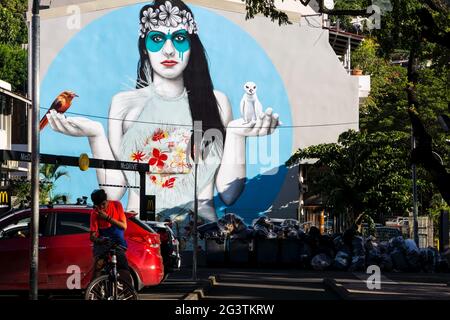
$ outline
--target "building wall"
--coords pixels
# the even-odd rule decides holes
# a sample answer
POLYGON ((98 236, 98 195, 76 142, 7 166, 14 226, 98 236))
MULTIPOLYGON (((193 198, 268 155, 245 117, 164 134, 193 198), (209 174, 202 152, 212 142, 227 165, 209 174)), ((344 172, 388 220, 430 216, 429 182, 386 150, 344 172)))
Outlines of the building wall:
MULTIPOLYGON (((247 144, 247 185, 237 202, 228 207, 216 197, 215 202, 217 212, 234 212, 243 216, 248 222, 259 213, 266 212, 273 216, 297 217, 298 197, 298 168, 285 168, 284 163, 296 149, 320 143, 335 142, 339 134, 348 129, 358 129, 358 80, 348 75, 328 42, 328 31, 320 28, 320 19, 310 17, 307 21, 299 16, 299 12, 290 12, 295 24, 280 27, 263 16, 245 21, 245 7, 237 1, 196 1, 189 2, 198 20, 200 37, 208 53, 211 73, 215 87, 227 95, 231 103, 235 120, 239 117, 239 105, 243 92, 243 84, 249 80, 257 81, 259 98, 265 107, 271 107, 278 112, 283 123, 270 138, 249 138, 247 144), (256 161, 252 161, 252 152, 257 154, 256 161)), ((64 90, 73 90, 81 95, 69 110, 77 113, 108 117, 108 108, 115 93, 129 89, 134 86, 137 58, 137 15, 143 1, 94 1, 80 3, 81 17, 81 29, 68 29, 68 7, 60 6, 42 12, 41 37, 41 51, 42 107, 49 106, 58 93, 64 90), (109 52, 102 51, 105 47, 112 48, 109 52)), ((91 155, 87 139, 64 136, 47 128, 41 135, 41 152, 74 155, 86 152, 91 155)), ((98 186, 95 172, 91 171, 83 175, 76 168, 70 171, 71 187, 59 186, 60 192, 70 192, 73 200, 98 186)), ((311 8, 306 8, 302 14, 312 13, 311 8)), ((99 121, 107 128, 106 120, 99 121)), ((127 200, 126 195, 122 200, 126 206, 127 200)), ((288 3, 291 9, 295 7, 288 3)))

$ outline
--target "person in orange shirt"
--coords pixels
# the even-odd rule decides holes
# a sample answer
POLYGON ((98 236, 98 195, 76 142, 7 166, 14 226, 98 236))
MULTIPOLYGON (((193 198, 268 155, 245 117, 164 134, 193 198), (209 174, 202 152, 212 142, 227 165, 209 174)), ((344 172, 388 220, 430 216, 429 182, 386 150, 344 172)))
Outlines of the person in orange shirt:
POLYGON ((121 203, 118 201, 107 200, 107 195, 104 190, 98 189, 91 193, 91 199, 94 205, 90 219, 90 238, 93 243, 94 269, 93 279, 101 275, 101 272, 105 264, 109 250, 112 244, 120 245, 124 250, 120 249, 116 250, 117 262, 117 268, 122 279, 132 284, 131 277, 125 251, 127 247, 127 242, 125 241, 124 234, 127 227, 127 220, 121 203))

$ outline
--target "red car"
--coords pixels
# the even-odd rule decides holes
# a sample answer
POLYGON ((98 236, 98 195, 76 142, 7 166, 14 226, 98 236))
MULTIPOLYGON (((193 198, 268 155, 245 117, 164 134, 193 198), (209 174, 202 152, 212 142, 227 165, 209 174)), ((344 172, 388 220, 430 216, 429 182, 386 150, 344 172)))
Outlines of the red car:
MULTIPOLYGON (((40 211, 39 232, 39 289, 68 289, 67 285, 69 277, 79 270, 81 277, 81 289, 85 289, 91 280, 93 268, 92 243, 89 238, 90 224, 90 208, 86 206, 55 205, 53 208, 41 207, 40 211)), ((30 249, 29 226, 31 219, 31 211, 28 209, 14 212, 0 218, 0 290, 29 290, 30 249)), ((157 285, 162 281, 164 274, 163 260, 160 251, 160 236, 146 225, 136 219, 134 214, 126 213, 128 221, 125 237, 128 244, 127 257, 132 274, 136 289, 140 290, 144 287, 157 285)))

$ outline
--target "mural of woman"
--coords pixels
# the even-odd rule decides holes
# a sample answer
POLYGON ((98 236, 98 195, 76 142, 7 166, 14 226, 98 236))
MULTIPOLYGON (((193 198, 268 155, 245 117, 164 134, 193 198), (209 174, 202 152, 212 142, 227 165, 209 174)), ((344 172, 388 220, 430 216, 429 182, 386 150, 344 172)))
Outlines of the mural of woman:
MULTIPOLYGON (((246 122, 241 118, 233 120, 232 110, 228 99, 224 93, 214 90, 205 51, 198 35, 197 24, 189 7, 180 0, 158 0, 140 10, 140 25, 138 45, 140 57, 137 70, 136 89, 118 93, 112 99, 109 112, 108 129, 107 134, 101 123, 82 117, 67 117, 53 110, 47 115, 51 128, 57 132, 67 135, 88 138, 93 158, 149 163, 151 169, 146 185, 146 194, 156 195, 156 210, 161 220, 182 213, 188 213, 193 207, 194 170, 192 164, 191 150, 202 155, 198 168, 199 214, 206 221, 217 221, 213 200, 215 187, 224 203, 228 205, 234 203, 243 190, 246 176, 246 137, 271 135, 279 124, 279 116, 269 108, 258 116, 257 121, 246 122), (201 129, 206 137, 198 144, 193 129, 196 122, 201 120, 201 129), (213 133, 213 139, 208 133, 213 133)), ((136 173, 98 169, 97 174, 98 184, 123 185, 136 185, 139 181, 136 173)), ((127 210, 139 211, 139 191, 130 188, 127 210)), ((104 187, 110 199, 119 200, 125 195, 126 188, 104 187)))

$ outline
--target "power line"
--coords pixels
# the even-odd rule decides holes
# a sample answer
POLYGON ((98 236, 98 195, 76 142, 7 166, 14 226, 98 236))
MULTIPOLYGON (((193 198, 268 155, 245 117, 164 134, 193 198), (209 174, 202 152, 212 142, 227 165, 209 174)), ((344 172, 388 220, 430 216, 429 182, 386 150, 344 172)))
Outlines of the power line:
MULTIPOLYGON (((80 113, 70 112, 64 112, 67 114, 78 116, 82 116, 86 117, 107 120, 111 120, 127 122, 138 123, 148 124, 163 125, 168 125, 178 127, 192 127, 192 125, 171 123, 155 122, 148 121, 130 120, 117 118, 113 118, 104 116, 92 115, 80 113)), ((343 125, 347 125, 358 124, 358 122, 340 122, 338 123, 317 124, 309 125, 283 125, 276 127, 281 129, 285 128, 298 128, 319 127, 338 126, 343 125)), ((226 127, 229 128, 243 128, 241 127, 226 127)), ((49 108, 40 108, 45 110, 49 110, 49 108)), ((269 127, 260 127, 263 128, 271 128, 269 127)), ((203 127, 208 128, 208 125, 203 127)))

